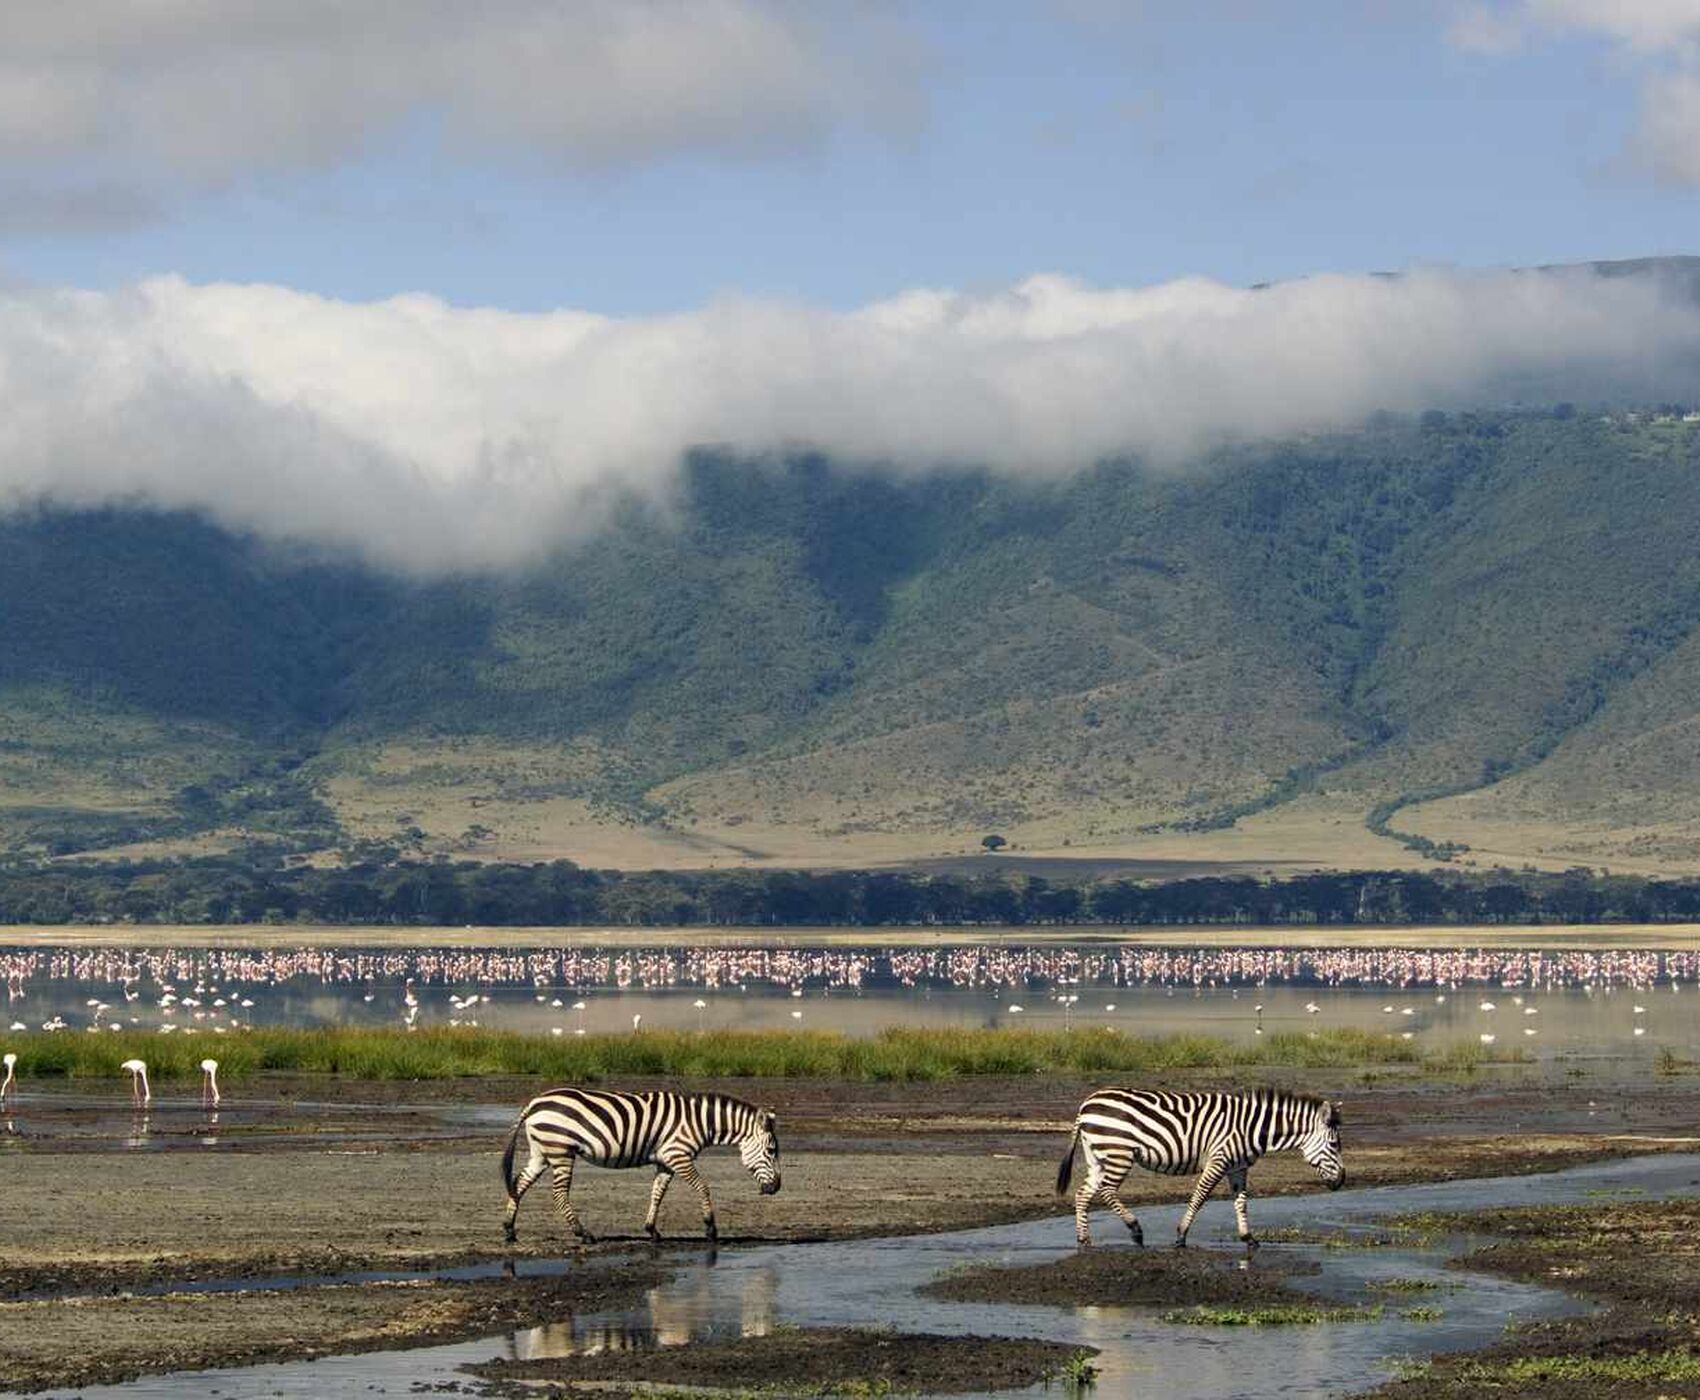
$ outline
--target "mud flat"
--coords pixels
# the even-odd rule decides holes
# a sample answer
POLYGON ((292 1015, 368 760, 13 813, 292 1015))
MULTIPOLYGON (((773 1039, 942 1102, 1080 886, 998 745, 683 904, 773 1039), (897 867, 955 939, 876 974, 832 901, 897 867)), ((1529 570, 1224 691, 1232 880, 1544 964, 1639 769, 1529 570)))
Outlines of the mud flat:
POLYGON ((1087 1306, 1172 1306, 1205 1305, 1256 1307, 1314 1305, 1315 1298, 1285 1286, 1284 1278, 1319 1272, 1317 1265, 1298 1260, 1261 1260, 1241 1268, 1242 1254, 1198 1249, 1174 1250, 1089 1249, 1053 1262, 1013 1267, 978 1266, 946 1275, 921 1288, 922 1294, 951 1301, 1064 1307, 1087 1306))
POLYGON ((16 1392, 113 1382, 149 1374, 408 1347, 543 1324, 568 1313, 630 1306, 669 1272, 648 1260, 616 1263, 571 1275, 544 1279, 374 1285, 332 1285, 294 1290, 213 1294, 177 1292, 153 1296, 114 1295, 0 1303, 0 1386, 16 1392))
MULTIPOLYGON (((543 1381, 565 1387, 564 1394, 621 1395, 620 1381, 642 1382, 645 1386, 709 1387, 778 1396, 976 1393, 1029 1387, 1064 1375, 1069 1367, 1083 1367, 1096 1352, 1090 1348, 1031 1339, 915 1334, 851 1328, 784 1328, 770 1334, 647 1351, 609 1351, 532 1361, 504 1361, 466 1367, 467 1371, 490 1382, 543 1381)), ((536 1387, 495 1384, 482 1393, 494 1396, 538 1394, 536 1387)))
POLYGON ((1601 1303, 1603 1310, 1589 1317, 1544 1322, 1517 1329, 1498 1344, 1483 1351, 1441 1357, 1372 1392, 1376 1400, 1467 1400, 1497 1393, 1539 1400, 1591 1400, 1607 1393, 1615 1400, 1663 1400, 1700 1395, 1700 1204, 1693 1200, 1635 1201, 1618 1199, 1580 1206, 1541 1207, 1408 1217, 1398 1222, 1421 1229, 1494 1233, 1506 1237, 1456 1262, 1458 1267, 1576 1291, 1601 1303))
MULTIPOLYGON (((588 1251, 571 1247, 541 1188, 524 1203, 517 1249, 502 1246, 499 1151, 513 1108, 534 1085, 500 1081, 407 1086, 337 1082, 336 1102, 303 1098, 311 1083, 256 1080, 222 1111, 216 1143, 194 1135, 198 1107, 156 1103, 151 1122, 164 1147, 138 1146, 127 1107, 93 1108, 88 1094, 27 1094, 0 1150, 0 1388, 22 1389, 197 1367, 363 1351, 480 1336, 607 1307, 702 1256, 701 1230, 689 1196, 674 1192, 662 1221, 670 1243, 657 1254, 634 1249, 647 1200, 648 1172, 579 1171, 573 1200, 603 1242, 588 1251), (403 1272, 512 1259, 519 1279, 348 1278, 367 1271, 403 1272), (527 1277, 527 1270, 566 1259, 566 1277, 527 1277), (248 1113, 263 1116, 265 1132, 240 1133, 248 1113)), ((927 1234, 1066 1214, 1052 1188, 1070 1114, 1091 1082, 1034 1076, 925 1084, 764 1083, 759 1091, 782 1111, 785 1190, 763 1199, 727 1151, 703 1156, 726 1246, 927 1234)), ((1478 1076, 1464 1083, 1359 1082, 1351 1070, 1310 1075, 1309 1088, 1348 1097, 1348 1171, 1355 1186, 1544 1171, 1695 1143, 1697 1077, 1575 1089, 1541 1078, 1478 1076)), ((1288 1154, 1263 1162, 1252 1175, 1254 1226, 1258 1197, 1320 1191, 1304 1164, 1288 1154)), ((1156 1206, 1145 1227, 1161 1239, 1190 1183, 1138 1174, 1127 1197, 1156 1206)), ((1060 1217, 1046 1225, 1066 1247, 1073 1227, 1060 1217)), ((1073 1268, 1137 1267, 1129 1250, 1117 1261, 1073 1268)), ((1205 1209, 1205 1226, 1229 1211, 1219 1200, 1205 1209)), ((691 1082, 749 1095, 749 1084, 691 1082)))

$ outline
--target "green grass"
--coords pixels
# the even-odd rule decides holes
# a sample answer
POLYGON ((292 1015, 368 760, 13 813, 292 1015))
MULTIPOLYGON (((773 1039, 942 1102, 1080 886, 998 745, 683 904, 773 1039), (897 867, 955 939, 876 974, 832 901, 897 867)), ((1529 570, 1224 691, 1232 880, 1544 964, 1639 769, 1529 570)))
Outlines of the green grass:
POLYGON ((1575 1355, 1519 1358, 1504 1362, 1465 1362, 1453 1378, 1462 1383, 1486 1386, 1511 1385, 1527 1386, 1550 1381, 1688 1383, 1700 1381, 1700 1355, 1682 1348, 1612 1357, 1599 1357, 1575 1355))
POLYGON ((1444 1288, 1448 1289, 1457 1288, 1457 1284, 1443 1284, 1436 1280, 1400 1277, 1395 1277, 1366 1284, 1367 1289, 1374 1292, 1407 1294, 1439 1292, 1444 1288))
POLYGON ((17 1050, 19 1078, 117 1076, 123 1059, 142 1057, 158 1080, 198 1077, 201 1058, 214 1055, 226 1080, 269 1071, 408 1081, 512 1074, 582 1082, 625 1076, 671 1076, 925 1081, 964 1076, 1054 1073, 1106 1076, 1181 1070, 1273 1067, 1326 1068, 1372 1063, 1450 1067, 1449 1054, 1433 1059, 1392 1036, 1349 1030, 1271 1036, 1250 1046, 1201 1035, 1129 1036, 1108 1030, 1053 1031, 889 1028, 868 1039, 817 1031, 665 1031, 559 1038, 468 1028, 433 1028, 412 1032, 388 1028, 254 1029, 217 1037, 131 1032, 100 1035, 30 1032, 7 1037, 4 1048, 17 1050))
POLYGON ((1382 1307, 1330 1306, 1319 1304, 1275 1304, 1251 1307, 1200 1304, 1187 1308, 1168 1311, 1160 1315, 1162 1321, 1176 1324, 1206 1326, 1281 1326, 1373 1320, 1381 1315, 1382 1307))

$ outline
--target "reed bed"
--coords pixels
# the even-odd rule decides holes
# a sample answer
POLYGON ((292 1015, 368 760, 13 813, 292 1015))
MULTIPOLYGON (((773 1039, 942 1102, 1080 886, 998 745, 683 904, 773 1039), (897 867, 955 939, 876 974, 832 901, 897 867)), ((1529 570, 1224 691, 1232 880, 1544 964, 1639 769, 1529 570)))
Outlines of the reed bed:
POLYGON ((266 1072, 338 1075, 377 1080, 428 1080, 505 1075, 539 1076, 562 1082, 592 1082, 620 1077, 649 1076, 841 1079, 869 1081, 926 1081, 961 1076, 1057 1073, 1089 1075, 1251 1067, 1335 1068, 1401 1066, 1456 1073, 1492 1062, 1527 1058, 1515 1050, 1494 1056, 1474 1044, 1448 1045, 1427 1053, 1391 1035, 1349 1029, 1273 1034, 1248 1045, 1202 1035, 1132 1036, 1101 1028, 1051 1031, 889 1028, 868 1039, 821 1031, 656 1031, 560 1038, 469 1028, 255 1028, 221 1036, 186 1037, 128 1031, 102 1035, 29 1032, 0 1038, 0 1048, 17 1052, 19 1077, 117 1077, 121 1061, 140 1056, 157 1080, 197 1078, 201 1059, 215 1056, 227 1081, 266 1072))

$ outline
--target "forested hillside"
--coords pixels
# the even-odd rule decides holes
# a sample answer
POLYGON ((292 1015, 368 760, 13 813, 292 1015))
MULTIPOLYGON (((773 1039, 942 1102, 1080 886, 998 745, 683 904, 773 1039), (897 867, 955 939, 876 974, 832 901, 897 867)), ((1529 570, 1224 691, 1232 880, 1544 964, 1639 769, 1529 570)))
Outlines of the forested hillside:
POLYGON ((0 520, 0 775, 4 840, 13 850, 217 850, 258 838, 310 849, 410 850, 635 865, 769 860, 867 862, 973 849, 992 832, 1023 848, 1364 864, 1420 860, 1462 844, 1509 859, 1700 865, 1700 425, 1658 410, 1609 416, 1561 409, 1382 421, 1355 433, 1272 445, 1161 473, 1123 462, 1054 481, 696 456, 668 507, 630 503, 596 535, 523 572, 419 580, 232 535, 186 513, 17 511, 0 520))

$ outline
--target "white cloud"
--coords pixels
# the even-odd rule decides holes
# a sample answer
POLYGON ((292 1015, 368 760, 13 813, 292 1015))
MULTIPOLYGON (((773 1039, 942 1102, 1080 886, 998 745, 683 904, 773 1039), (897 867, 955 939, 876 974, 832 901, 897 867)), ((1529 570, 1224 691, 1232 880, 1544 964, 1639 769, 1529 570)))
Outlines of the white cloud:
POLYGON ((1514 391, 1583 399, 1604 391, 1692 398, 1700 319, 1691 293, 1653 277, 1604 277, 1572 271, 1473 274, 1421 270, 1403 277, 1325 276, 1251 292, 1201 280, 1101 291, 1053 276, 983 295, 919 289, 847 314, 776 303, 726 301, 689 314, 625 321, 571 310, 536 315, 452 307, 425 295, 354 305, 273 286, 192 285, 167 277, 120 292, 0 292, 0 496, 14 503, 135 501, 203 509, 230 526, 355 546, 381 562, 423 571, 520 563, 592 524, 611 488, 665 495, 687 448, 717 444, 756 454, 804 444, 901 472, 976 463, 1007 472, 1060 473, 1128 452, 1176 465, 1219 444, 1348 425, 1372 411, 1493 402, 1514 391))
POLYGON ((1676 184, 1700 186, 1700 0, 1514 0, 1510 3, 1472 5, 1458 13, 1448 35, 1459 48, 1500 55, 1549 38, 1582 35, 1606 40, 1620 52, 1641 85, 1638 122, 1628 142, 1631 156, 1653 175, 1676 184))
POLYGON ((79 0, 74 4, 11 4, 0 7, 0 176, 23 190, 56 184, 61 200, 89 181, 105 188, 129 180, 136 200, 215 189, 254 175, 321 168, 356 159, 372 145, 408 131, 428 131, 449 152, 541 159, 575 167, 615 164, 692 151, 755 155, 807 145, 843 123, 900 123, 913 116, 918 98, 910 43, 878 8, 815 9, 780 0, 349 0, 79 0))

